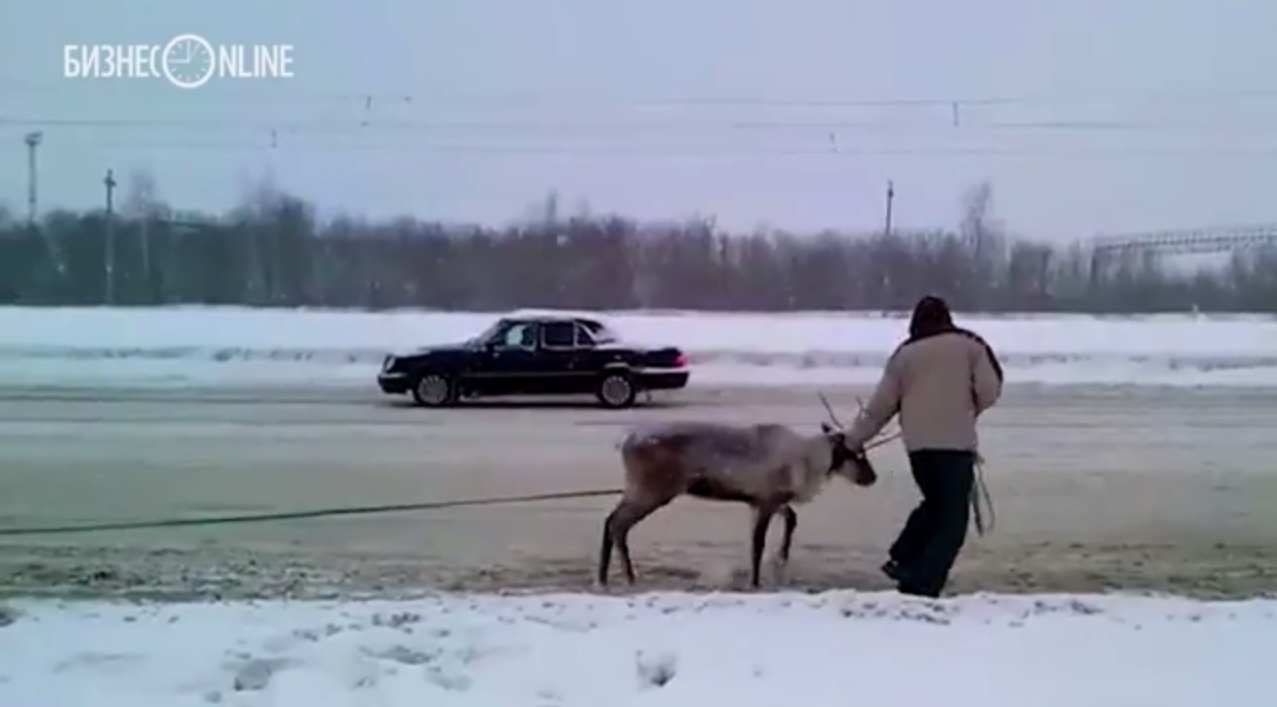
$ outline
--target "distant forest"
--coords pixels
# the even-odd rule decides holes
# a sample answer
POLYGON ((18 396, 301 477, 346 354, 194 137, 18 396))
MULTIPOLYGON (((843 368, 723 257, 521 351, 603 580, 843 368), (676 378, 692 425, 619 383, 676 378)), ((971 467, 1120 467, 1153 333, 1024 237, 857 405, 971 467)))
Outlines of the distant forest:
POLYGON ((319 221, 313 204, 265 187, 240 207, 220 215, 176 211, 159 198, 153 181, 142 174, 133 177, 111 212, 47 212, 32 225, 11 211, 0 213, 0 302, 36 305, 130 305, 201 304, 378 309, 408 307, 497 312, 516 308, 749 310, 754 311, 907 309, 923 293, 938 293, 966 311, 1128 313, 1215 311, 1277 312, 1277 252, 1237 253, 1225 267, 1187 275, 1168 268, 1150 253, 1095 260, 1085 240, 1061 247, 1010 235, 992 216, 992 190, 984 184, 966 196, 964 219, 954 228, 924 232, 852 233, 833 230, 802 234, 774 230, 728 234, 709 218, 677 223, 646 222, 618 215, 563 215, 551 196, 536 215, 505 226, 453 225, 407 218, 378 222, 345 216, 319 221))

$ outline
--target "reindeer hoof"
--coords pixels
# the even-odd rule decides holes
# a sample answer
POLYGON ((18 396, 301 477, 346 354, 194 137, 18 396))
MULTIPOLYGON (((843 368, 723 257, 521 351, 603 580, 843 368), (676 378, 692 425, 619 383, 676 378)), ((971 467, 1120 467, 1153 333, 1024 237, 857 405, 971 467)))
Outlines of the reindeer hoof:
POLYGON ((788 559, 780 556, 775 556, 770 562, 772 574, 776 582, 781 584, 785 583, 788 564, 788 559))

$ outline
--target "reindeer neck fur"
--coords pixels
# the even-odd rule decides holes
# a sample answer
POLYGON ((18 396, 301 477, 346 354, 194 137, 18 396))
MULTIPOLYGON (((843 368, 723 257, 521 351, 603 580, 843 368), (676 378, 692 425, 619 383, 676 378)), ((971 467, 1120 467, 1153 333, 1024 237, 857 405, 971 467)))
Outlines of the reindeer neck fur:
POLYGON ((769 495, 778 494, 789 496, 792 503, 801 504, 810 501, 822 490, 830 475, 832 452, 828 439, 822 434, 804 436, 780 425, 758 425, 754 430, 760 442, 753 454, 742 455, 718 468, 725 480, 738 486, 742 492, 761 498, 769 495))

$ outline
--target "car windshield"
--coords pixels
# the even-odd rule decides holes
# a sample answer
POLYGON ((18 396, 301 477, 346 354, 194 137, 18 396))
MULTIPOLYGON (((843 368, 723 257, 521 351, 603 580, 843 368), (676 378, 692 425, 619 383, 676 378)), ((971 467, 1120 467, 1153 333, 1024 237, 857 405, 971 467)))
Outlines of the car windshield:
POLYGON ((606 325, 600 323, 596 328, 591 328, 591 334, 596 344, 617 343, 621 340, 618 334, 609 329, 606 325))
POLYGON ((507 324, 507 319, 499 319, 479 334, 469 339, 467 343, 478 344, 485 343, 494 338, 499 331, 507 324))

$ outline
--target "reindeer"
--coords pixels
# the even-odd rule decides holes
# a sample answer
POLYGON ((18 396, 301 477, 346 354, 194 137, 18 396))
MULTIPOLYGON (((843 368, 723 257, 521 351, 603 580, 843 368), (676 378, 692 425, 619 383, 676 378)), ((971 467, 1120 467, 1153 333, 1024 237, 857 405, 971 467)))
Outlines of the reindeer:
MULTIPOLYGON (((628 546, 628 535, 634 525, 683 494, 706 500, 738 502, 750 505, 754 514, 751 548, 751 586, 759 588, 760 566, 769 523, 777 512, 782 516, 784 532, 778 558, 782 567, 787 563, 798 516, 793 506, 813 500, 831 476, 840 476, 861 487, 875 484, 878 475, 864 452, 847 447, 844 432, 822 421, 820 434, 807 436, 779 424, 734 425, 703 422, 674 422, 630 432, 619 445, 625 472, 623 497, 604 522, 597 582, 606 587, 613 546, 618 550, 624 574, 632 586, 636 581, 628 546)), ((888 437, 866 447, 877 446, 895 437, 888 437)))

